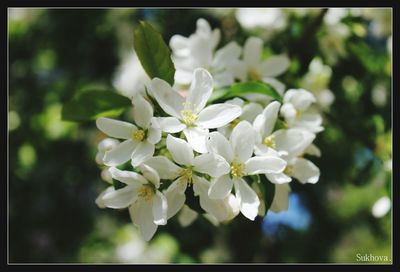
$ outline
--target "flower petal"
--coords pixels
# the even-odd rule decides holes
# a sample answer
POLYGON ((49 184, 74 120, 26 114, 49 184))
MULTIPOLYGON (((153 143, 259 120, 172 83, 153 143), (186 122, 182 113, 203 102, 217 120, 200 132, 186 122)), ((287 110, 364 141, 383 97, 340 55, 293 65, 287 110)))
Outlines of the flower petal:
POLYGON ((130 171, 126 171, 120 170, 114 167, 110 167, 108 171, 111 175, 112 178, 124 183, 128 185, 139 185, 148 183, 146 179, 141 175, 135 172, 130 171))
POLYGON ((254 121, 253 125, 255 130, 261 136, 261 140, 271 134, 276 122, 278 115, 279 111, 280 103, 276 101, 273 102, 272 102, 263 110, 262 114, 258 115, 254 121))
POLYGON ((168 189, 164 191, 164 194, 167 200, 168 206, 167 217, 168 219, 175 215, 183 206, 186 200, 185 191, 187 187, 187 182, 183 179, 179 179, 175 181, 168 187, 168 189))
POLYGON ((223 157, 217 154, 209 153, 205 154, 203 154, 195 157, 193 165, 194 165, 194 170, 203 173, 210 175, 212 177, 218 177, 223 175, 229 173, 230 169, 230 166, 223 157))
POLYGON ((197 152, 201 153, 205 153, 208 151, 206 145, 206 138, 208 134, 208 129, 204 129, 199 127, 190 127, 192 128, 187 128, 183 130, 185 136, 190 146, 197 152))
POLYGON ((319 169, 315 164, 310 161, 303 158, 297 158, 292 166, 293 166, 293 174, 292 176, 297 179, 302 183, 304 184, 306 183, 310 183, 314 184, 318 182, 320 174, 320 170, 319 169))
POLYGON ((257 65, 261 60, 261 56, 263 43, 262 39, 254 37, 251 37, 246 40, 243 51, 243 61, 249 65, 257 65))
POLYGON ((105 189, 107 190, 105 190, 96 198, 95 202, 98 207, 104 209, 102 208, 106 208, 102 199, 105 194, 115 190, 116 189, 112 186, 110 186, 105 189))
POLYGON ((170 160, 163 156, 156 156, 147 160, 144 164, 145 164, 156 170, 161 179, 168 179, 173 180, 178 177, 181 168, 177 166, 172 162, 170 160))
POLYGON ((290 89, 285 93, 284 98, 284 103, 289 103, 293 104, 296 109, 301 111, 305 111, 312 103, 316 102, 316 99, 314 95, 310 92, 306 90, 302 89, 290 89))
POLYGON ((156 126, 155 122, 156 123, 155 119, 152 119, 152 123, 148 129, 147 136, 147 141, 152 144, 157 144, 161 139, 161 131, 158 126, 158 123, 156 126))
POLYGON ((285 168, 287 164, 286 161, 278 157, 272 156, 256 156, 247 160, 245 164, 245 170, 246 174, 252 175, 270 173, 278 173, 282 172, 285 168))
POLYGON ((149 127, 151 118, 153 117, 153 109, 149 102, 145 99, 144 100, 143 96, 140 94, 134 96, 132 100, 133 108, 133 117, 136 124, 141 127, 145 129, 149 127))
POLYGON ((154 78, 151 82, 149 90, 158 103, 161 108, 167 113, 172 116, 179 118, 185 101, 183 97, 179 93, 172 89, 170 85, 165 81, 158 78, 154 78))
POLYGON ((125 208, 131 205, 137 198, 137 189, 139 186, 132 185, 128 185, 128 186, 121 188, 123 189, 113 190, 105 193, 102 198, 102 204, 107 207, 109 208, 120 209, 125 208))
POLYGON ((194 113, 198 113, 203 109, 212 93, 213 85, 213 81, 212 77, 208 71, 202 68, 198 68, 194 70, 193 79, 188 92, 187 103, 186 107, 188 107, 194 111, 194 113))
POLYGON ((236 157, 241 161, 239 162, 244 162, 248 160, 252 155, 255 143, 255 132, 253 128, 248 121, 242 121, 234 128, 230 137, 230 142, 233 149, 234 155, 236 157))
POLYGON ((194 156, 192 147, 185 141, 182 139, 177 138, 169 134, 166 141, 167 148, 171 154, 175 162, 179 164, 189 166, 193 165, 193 162, 194 156))
POLYGON ((275 184, 281 184, 288 183, 292 181, 292 178, 288 176, 283 173, 276 173, 278 174, 272 173, 267 173, 269 174, 265 174, 268 180, 275 184))
POLYGON ((155 149, 155 148, 154 144, 152 144, 146 141, 143 141, 139 143, 133 152, 131 158, 132 159, 131 164, 135 167, 146 161, 147 159, 151 158, 154 153, 155 149))
POLYGON ((221 133, 217 132, 210 132, 207 138, 207 147, 210 152, 215 153, 223 157, 228 163, 232 162, 233 158, 233 151, 230 143, 221 133))
POLYGON ((235 41, 229 43, 220 49, 215 52, 215 55, 212 64, 213 67, 218 68, 216 69, 221 68, 228 67, 230 63, 234 60, 238 59, 241 53, 242 49, 235 41))
POLYGON ((130 160, 133 152, 137 146, 137 142, 130 139, 129 139, 122 142, 112 149, 106 152, 104 157, 103 160, 104 164, 108 166, 116 166, 124 163, 130 160))
POLYGON ((167 207, 168 209, 167 201, 166 197, 160 192, 157 190, 155 195, 153 197, 153 207, 152 205, 153 222, 158 225, 166 225, 167 221, 167 207))
POLYGON ((173 117, 161 117, 156 119, 159 125, 161 130, 168 133, 176 133, 182 131, 186 126, 186 125, 180 122, 177 118, 173 117))
POLYGON ((184 37, 180 35, 173 35, 170 40, 169 42, 169 46, 170 46, 172 50, 174 55, 178 56, 187 57, 190 53, 189 49, 188 48, 188 38, 184 37))
POLYGON ((275 143, 275 149, 279 152, 283 151, 289 155, 282 156, 287 160, 289 160, 296 157, 301 155, 305 150, 312 142, 315 138, 315 134, 312 133, 303 129, 292 128, 285 130, 284 129, 273 132, 275 143))
POLYGON ((208 194, 211 199, 223 199, 229 195, 231 191, 233 186, 233 182, 229 175, 224 175, 222 176, 211 180, 211 183, 208 192, 208 194))
POLYGON ((184 205, 179 215, 178 220, 182 227, 186 227, 190 225, 198 216, 198 213, 186 205, 184 205))
POLYGON ((241 115, 242 110, 239 106, 225 103, 219 104, 214 104, 207 107, 200 112, 198 117, 197 124, 202 127, 211 129, 221 127, 227 124, 235 119, 241 115))
POLYGON ((266 60, 261 63, 259 68, 261 73, 264 77, 275 77, 281 74, 287 70, 289 66, 290 62, 287 56, 283 55, 275 55, 277 56, 272 56, 270 57, 266 60))
POLYGON ((158 189, 160 185, 160 178, 156 170, 145 164, 141 164, 139 167, 140 170, 143 176, 144 177, 151 183, 155 186, 156 189, 158 189))
POLYGON ((210 184, 208 181, 201 177, 194 175, 193 178, 193 190, 196 195, 199 195, 199 200, 201 208, 205 210, 208 213, 212 215, 220 222, 225 220, 229 214, 228 207, 224 201, 219 199, 213 199, 209 198, 208 193, 209 188, 210 184))
POLYGON ((255 218, 258 214, 258 210, 260 203, 260 201, 256 193, 243 179, 239 178, 235 178, 234 180, 235 192, 236 196, 240 203, 240 210, 242 214, 246 217, 251 220, 254 220, 255 218))
POLYGON ((288 199, 290 191, 290 187, 288 183, 284 184, 276 184, 275 187, 275 193, 270 209, 274 212, 286 211, 288 208, 289 201, 288 199))
POLYGON ((240 117, 241 120, 245 120, 249 122, 253 122, 257 115, 261 113, 263 111, 263 107, 260 104, 251 102, 243 106, 242 113, 240 116, 240 117))
POLYGON ((154 235, 157 229, 157 226, 153 221, 152 206, 151 208, 150 202, 141 200, 137 200, 134 204, 130 206, 129 211, 132 222, 138 226, 142 237, 145 241, 149 241, 154 235))
POLYGON ((136 126, 130 123, 103 117, 96 119, 96 126, 103 132, 109 136, 112 137, 120 139, 131 139, 132 135, 132 132, 137 129, 136 126))

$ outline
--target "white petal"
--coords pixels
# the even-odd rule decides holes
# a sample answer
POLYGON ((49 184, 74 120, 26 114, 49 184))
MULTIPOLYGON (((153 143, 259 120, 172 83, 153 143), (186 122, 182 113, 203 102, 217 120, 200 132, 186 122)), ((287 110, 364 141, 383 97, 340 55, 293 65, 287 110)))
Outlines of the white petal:
POLYGON ((213 81, 212 77, 208 71, 202 68, 197 68, 193 74, 193 78, 188 94, 187 101, 188 105, 185 105, 196 113, 200 112, 206 104, 211 94, 213 87, 213 81))
POLYGON ((212 215, 219 221, 224 221, 227 217, 229 215, 229 211, 227 206, 224 200, 210 199, 208 195, 208 192, 210 184, 208 181, 203 178, 193 175, 193 189, 196 195, 199 195, 199 199, 200 205, 206 212, 212 215))
POLYGON ((186 227, 190 225, 198 216, 198 213, 186 205, 184 205, 179 215, 178 220, 182 227, 186 227))
POLYGON ((302 154, 306 148, 310 145, 315 138, 315 134, 302 129, 293 128, 285 130, 284 129, 273 132, 275 143, 275 149, 279 152, 284 151, 289 155, 283 156, 287 161, 302 154))
POLYGON ((247 80, 248 65, 243 61, 239 60, 236 60, 227 68, 229 72, 230 72, 237 78, 242 82, 247 80))
POLYGON ((107 190, 105 190, 96 198, 95 202, 98 207, 104 209, 102 208, 106 208, 102 199, 105 194, 115 190, 113 186, 110 186, 105 189, 107 190))
POLYGON ((136 191, 138 187, 139 186, 129 185, 125 187, 124 188, 107 192, 103 195, 102 200, 103 205, 109 208, 120 209, 125 208, 132 204, 137 198, 137 191, 136 191))
POLYGON ((147 159, 151 158, 154 153, 155 149, 155 146, 152 144, 146 141, 143 141, 139 143, 133 152, 131 157, 132 161, 131 160, 132 166, 134 166, 135 167, 146 161, 147 159))
POLYGON ((134 204, 130 206, 129 211, 132 222, 138 226, 142 237, 145 241, 149 241, 154 235, 157 229, 157 226, 153 221, 152 206, 151 208, 150 202, 141 200, 137 200, 134 204))
POLYGON ((153 124, 156 122, 155 119, 152 119, 152 123, 148 129, 147 136, 147 141, 152 144, 157 144, 161 139, 161 131, 158 126, 158 124, 153 124))
POLYGON ((173 117, 161 117, 156 119, 159 125, 161 130, 168 133, 176 133, 182 131, 186 126, 186 125, 180 122, 177 118, 173 117))
POLYGON ((223 199, 229 195, 231 191, 233 186, 233 182, 229 175, 224 175, 218 178, 212 179, 208 192, 209 197, 212 199, 223 199))
POLYGON ((138 184, 136 185, 146 184, 147 180, 141 175, 135 172, 130 171, 126 171, 120 170, 114 167, 110 167, 108 171, 111 175, 112 178, 124 183, 128 185, 133 185, 138 184))
POLYGON ((156 170, 145 164, 141 164, 139 167, 140 170, 143 176, 144 177, 150 182, 158 189, 160 185, 160 178, 156 170))
POLYGON ((256 65, 261 61, 261 57, 263 42, 260 38, 252 37, 251 37, 246 40, 243 51, 243 60, 249 65, 256 65))
MULTIPOLYGON (((184 85, 188 85, 191 83, 193 75, 191 71, 182 70, 177 68, 177 69, 174 76, 175 82, 178 84, 184 85)), ((176 64, 176 61, 175 62, 176 64)))
POLYGON ((124 163, 130 160, 133 152, 137 145, 137 142, 130 139, 123 141, 111 150, 106 152, 104 157, 103 160, 105 165, 110 166, 116 166, 124 163))
POLYGON ((230 137, 230 142, 233 149, 234 155, 235 157, 239 158, 240 162, 244 162, 248 160, 252 155, 255 143, 255 132, 253 128, 248 121, 242 121, 234 128, 230 137))
POLYGON ((153 218, 154 218, 153 222, 158 225, 166 225, 167 221, 167 208, 168 208, 167 204, 167 200, 164 195, 160 192, 156 190, 156 194, 153 197, 153 203, 152 210, 153 218))
POLYGON ((167 148, 171 154, 175 162, 179 164, 189 166, 193 165, 193 159, 194 157, 193 150, 189 144, 185 141, 182 139, 177 138, 169 134, 166 141, 167 148))
POLYGON ((174 55, 186 57, 187 56, 191 53, 190 52, 188 48, 188 38, 184 37, 180 35, 173 35, 170 40, 169 43, 170 46, 174 54, 174 55))
POLYGON ((289 103, 293 104, 295 108, 301 111, 305 111, 311 104, 312 103, 316 102, 316 99, 314 95, 310 92, 306 90, 302 89, 290 89, 285 93, 284 98, 284 103, 289 103))
POLYGON ((217 68, 222 67, 227 67, 233 60, 238 59, 241 53, 242 48, 235 42, 234 41, 229 43, 217 51, 216 50, 215 55, 213 61, 212 66, 217 68))
POLYGON ((99 142, 98 146, 98 150, 104 152, 110 150, 114 147, 119 143, 119 141, 111 138, 106 138, 99 142))
POLYGON ((168 83, 158 78, 154 78, 151 82, 149 90, 156 100, 162 109, 167 113, 172 116, 179 118, 181 112, 183 108, 184 103, 184 99, 179 93, 172 89, 168 83))
POLYGON ((211 129, 221 127, 227 124, 235 119, 241 115, 242 111, 239 106, 223 103, 219 104, 214 104, 207 107, 199 113, 199 118, 198 116, 197 124, 202 127, 211 129))
POLYGON ((277 173, 279 174, 271 173, 267 173, 269 174, 265 174, 269 181, 270 181, 275 184, 281 184, 288 183, 292 181, 291 177, 288 176, 283 173, 277 173))
POLYGON ((283 55, 279 55, 275 56, 270 56, 267 60, 262 62, 260 66, 260 70, 263 76, 266 77, 275 77, 281 74, 287 70, 289 66, 290 62, 287 56, 283 55))
POLYGON ((256 156, 247 160, 245 166, 245 170, 246 174, 252 175, 270 173, 278 173, 282 172, 285 168, 287 163, 286 162, 286 161, 278 157, 270 156, 256 156))
POLYGON ((164 194, 167 200, 168 206, 167 217, 168 219, 175 215, 183 206, 186 200, 185 191, 187 187, 187 182, 182 179, 178 179, 171 184, 165 192, 164 190, 164 194))
POLYGON ((212 177, 218 177, 223 175, 229 173, 230 169, 230 166, 223 157, 217 154, 209 153, 205 154, 203 154, 195 157, 194 160, 194 170, 203 173, 210 175, 212 177))
POLYGON ((274 212, 286 211, 288 208, 289 200, 288 200, 290 189, 290 187, 288 183, 284 184, 276 184, 275 187, 275 191, 274 198, 271 205, 270 209, 274 212))
POLYGON ((323 130, 323 127, 321 126, 322 122, 322 118, 320 114, 316 113, 311 113, 307 112, 307 113, 302 114, 299 120, 298 119, 295 125, 297 127, 303 127, 308 130, 314 133, 317 133, 323 130))
POLYGON ((102 117, 96 120, 96 122, 97 128, 109 136, 112 137, 120 139, 130 139, 132 136, 132 132, 137 129, 133 124, 126 122, 112 119, 103 117, 102 117))
POLYGON ((234 82, 234 77, 232 73, 226 71, 224 72, 218 73, 213 75, 214 87, 216 88, 220 88, 232 85, 234 82))
POLYGON ((261 140, 271 134, 275 125, 278 115, 279 111, 280 103, 276 101, 274 101, 269 104, 263 111, 261 115, 257 116, 255 120, 253 125, 255 129, 261 137, 261 140))
POLYGON ((319 168, 314 164, 310 161, 302 158, 297 158, 293 166, 293 177, 294 177, 304 184, 306 183, 310 183, 314 184, 319 181, 320 172, 319 168))
POLYGON ((255 218, 258 214, 258 210, 260 203, 259 199, 256 193, 244 180, 240 178, 236 178, 234 181, 235 190, 236 196, 238 199, 240 203, 240 210, 242 214, 246 217, 251 220, 254 220, 255 218))
POLYGON ((263 111, 263 107, 260 104, 251 102, 245 105, 242 110, 242 114, 240 115, 240 119, 243 120, 250 121, 248 122, 253 122, 253 121, 256 117, 259 114, 263 111))
POLYGON ((187 128, 183 130, 185 136, 190 146, 197 152, 201 153, 205 153, 208 151, 206 145, 206 138, 208 134, 208 129, 204 129, 199 127, 190 127, 192 128, 187 128))
POLYGON ((157 156, 149 159, 144 163, 157 171, 161 179, 168 179, 173 180, 178 177, 181 168, 175 165, 175 164, 165 157, 161 156, 157 156))
POLYGON ((133 108, 133 117, 136 124, 141 127, 145 129, 149 127, 150 121, 153 116, 153 109, 149 102, 145 99, 143 97, 141 94, 137 94, 139 95, 134 96, 132 100, 133 108))
POLYGON ((307 154, 318 157, 321 157, 321 152, 319 148, 315 145, 314 144, 310 144, 305 150, 305 154, 307 154))
POLYGON ((232 162, 233 158, 233 151, 230 143, 221 133, 217 132, 210 132, 207 138, 207 147, 210 152, 218 154, 225 158, 225 159, 228 163, 232 162))

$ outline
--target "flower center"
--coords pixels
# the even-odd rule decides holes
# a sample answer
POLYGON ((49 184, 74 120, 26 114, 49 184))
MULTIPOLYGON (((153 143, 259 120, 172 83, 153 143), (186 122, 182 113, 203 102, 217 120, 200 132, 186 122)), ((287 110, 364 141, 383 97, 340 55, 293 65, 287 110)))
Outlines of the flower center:
POLYGON ((273 148, 277 147, 276 146, 275 137, 275 135, 271 135, 267 137, 263 140, 263 144, 268 147, 273 148))
POLYGON ((296 118, 298 119, 302 116, 302 112, 300 110, 296 110, 296 118))
POLYGON ((183 118, 184 123, 189 127, 193 127, 194 126, 196 121, 198 117, 196 114, 195 114, 190 110, 182 110, 181 113, 181 115, 183 118))
POLYGON ((154 190, 150 186, 144 185, 138 189, 138 193, 139 197, 141 197, 145 199, 146 201, 150 201, 152 198, 154 194, 154 190))
POLYGON ((292 176, 294 174, 294 170, 293 166, 289 165, 284 169, 283 173, 289 176, 292 176))
POLYGON ((237 163, 233 162, 231 165, 230 170, 231 168, 231 175, 234 177, 242 177, 244 174, 244 167, 245 165, 241 163, 237 163))
POLYGON ((239 118, 237 118, 233 120, 229 125, 229 127, 233 129, 234 128, 235 128, 237 124, 241 121, 239 118))
POLYGON ((192 169, 188 168, 186 168, 181 170, 180 175, 182 178, 188 182, 190 182, 192 179, 193 172, 192 169))
POLYGON ((256 80, 261 80, 261 75, 258 71, 258 70, 254 68, 250 68, 248 72, 248 78, 251 80, 258 81, 256 80))
POLYGON ((142 130, 137 130, 133 132, 132 135, 132 139, 139 141, 142 141, 144 139, 145 135, 144 131, 142 130))

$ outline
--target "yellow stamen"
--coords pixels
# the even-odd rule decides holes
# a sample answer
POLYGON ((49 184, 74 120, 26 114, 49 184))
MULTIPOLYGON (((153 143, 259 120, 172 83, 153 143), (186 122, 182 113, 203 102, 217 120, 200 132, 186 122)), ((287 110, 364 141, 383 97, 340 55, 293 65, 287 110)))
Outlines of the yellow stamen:
POLYGON ((262 76, 261 75, 258 71, 258 70, 254 68, 250 68, 252 69, 249 69, 248 74, 248 78, 251 80, 258 81, 256 80, 261 80, 262 76))
POLYGON ((140 130, 137 130, 133 132, 132 135, 132 139, 139 141, 142 141, 144 139, 145 135, 144 131, 140 130))
POLYGON ((298 110, 296 110, 296 118, 298 119, 302 116, 302 112, 298 110))
POLYGON ((284 169, 283 173, 289 176, 292 176, 294 173, 294 167, 290 165, 289 165, 284 169))
POLYGON ((184 168, 186 169, 182 169, 180 173, 181 178, 182 178, 188 182, 191 182, 192 178, 193 172, 190 168, 184 168))
POLYGON ((242 177, 244 174, 244 169, 245 165, 241 163, 237 163, 233 162, 231 165, 230 170, 231 168, 231 175, 234 177, 242 177))
POLYGON ((184 122, 188 127, 190 127, 194 126, 196 121, 198 117, 196 114, 195 114, 190 110, 183 110, 180 112, 184 122))
POLYGON ((154 189, 147 185, 143 185, 138 189, 138 193, 139 197, 141 197, 145 199, 146 201, 150 201, 152 198, 154 194, 154 189))
POLYGON ((234 128, 235 128, 237 124, 239 124, 240 121, 242 121, 238 118, 234 119, 229 125, 229 127, 233 129, 234 128))
POLYGON ((273 148, 277 147, 276 146, 275 137, 275 135, 271 135, 267 137, 263 140, 263 144, 268 147, 273 148))

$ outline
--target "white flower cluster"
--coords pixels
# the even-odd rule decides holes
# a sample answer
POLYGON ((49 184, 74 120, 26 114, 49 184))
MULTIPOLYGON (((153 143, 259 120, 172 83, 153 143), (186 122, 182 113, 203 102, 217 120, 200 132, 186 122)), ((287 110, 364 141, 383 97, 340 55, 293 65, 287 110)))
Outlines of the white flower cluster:
POLYGON ((246 42, 241 60, 242 49, 236 43, 231 43, 214 53, 219 37, 219 30, 212 31, 206 20, 200 19, 197 24, 197 32, 188 38, 177 36, 171 38, 177 83, 190 84, 186 93, 158 78, 153 78, 146 88, 147 94, 138 93, 132 99, 134 124, 104 117, 96 120, 97 128, 113 139, 107 138, 100 142, 96 161, 106 166, 105 170, 112 178, 106 178, 111 184, 113 179, 124 185, 120 188, 108 187, 96 200, 97 206, 118 209, 128 208, 133 223, 138 226, 145 241, 151 240, 159 225, 165 225, 169 219, 180 211, 180 223, 187 226, 197 215, 186 205, 190 191, 194 195, 206 217, 214 223, 227 222, 241 213, 250 220, 254 220, 256 216, 265 214, 265 202, 259 183, 268 180, 275 185, 275 195, 270 208, 275 211, 287 210, 289 185, 293 178, 302 183, 317 183, 320 173, 318 167, 302 155, 307 154, 320 156, 319 149, 312 143, 317 133, 323 130, 321 117, 311 106, 317 99, 309 92, 302 89, 290 89, 283 94, 283 104, 269 99, 267 105, 236 98, 223 103, 207 104, 215 86, 227 86, 237 81, 264 80, 268 82, 287 68, 289 61, 283 56, 272 57, 264 62, 261 58, 262 41, 252 37, 246 42), (116 167, 125 166, 127 162, 133 167, 132 171, 122 170, 116 167))

